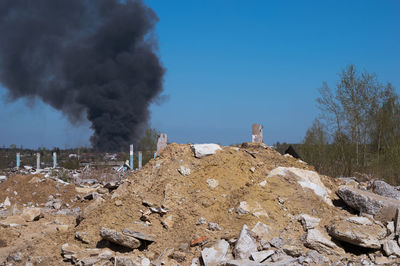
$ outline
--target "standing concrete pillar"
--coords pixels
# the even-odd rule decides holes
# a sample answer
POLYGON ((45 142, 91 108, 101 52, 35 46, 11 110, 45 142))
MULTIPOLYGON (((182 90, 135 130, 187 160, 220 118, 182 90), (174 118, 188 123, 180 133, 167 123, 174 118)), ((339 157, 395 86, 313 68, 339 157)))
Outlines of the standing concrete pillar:
POLYGON ((263 143, 263 134, 262 130, 264 128, 260 125, 256 123, 255 122, 252 126, 252 143, 263 143))
POLYGON ((16 156, 16 167, 19 168, 20 166, 20 153, 17 153, 16 156))
POLYGON ((133 162, 133 144, 131 144, 130 147, 130 169, 133 170, 134 169, 133 162))
POLYGON ((157 143, 157 147, 156 156, 160 154, 165 148, 167 145, 167 134, 163 133, 162 132, 159 136, 157 143))
POLYGON ((155 151, 154 156, 154 160, 156 158, 157 154, 155 151))
POLYGON ((142 167, 142 153, 140 150, 138 153, 138 167, 140 171, 142 167))
POLYGON ((37 165, 36 169, 40 169, 40 153, 38 153, 36 154, 37 160, 37 165))
POLYGON ((56 152, 53 152, 53 168, 56 168, 57 166, 57 156, 56 152))

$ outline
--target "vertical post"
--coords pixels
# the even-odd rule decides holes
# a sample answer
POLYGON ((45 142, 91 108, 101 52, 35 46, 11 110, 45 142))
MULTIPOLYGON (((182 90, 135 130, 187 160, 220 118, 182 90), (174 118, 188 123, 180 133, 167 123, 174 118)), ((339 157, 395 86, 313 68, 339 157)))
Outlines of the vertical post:
POLYGON ((16 156, 16 167, 19 168, 20 166, 20 153, 17 153, 16 156))
POLYGON ((156 157, 157 155, 161 155, 159 154, 164 150, 167 145, 167 134, 163 133, 161 133, 158 138, 157 145, 156 157))
POLYGON ((255 123, 255 124, 252 125, 252 143, 263 143, 263 135, 262 128, 264 128, 260 125, 255 123))
POLYGON ((133 170, 134 169, 133 166, 133 144, 131 144, 130 147, 130 169, 133 170))
POLYGON ((56 168, 57 166, 57 156, 56 152, 53 152, 53 168, 56 168))
POLYGON ((138 153, 138 167, 140 171, 142 167, 142 153, 140 150, 138 153))
POLYGON ((154 160, 157 156, 157 153, 155 151, 154 156, 154 160))
POLYGON ((36 154, 37 158, 37 167, 35 168, 40 169, 40 153, 38 153, 36 154))

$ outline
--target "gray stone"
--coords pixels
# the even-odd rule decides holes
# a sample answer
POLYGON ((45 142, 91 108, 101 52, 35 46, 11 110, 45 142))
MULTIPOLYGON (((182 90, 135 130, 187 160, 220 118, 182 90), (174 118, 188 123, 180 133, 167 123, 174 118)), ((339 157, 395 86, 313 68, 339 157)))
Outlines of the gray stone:
POLYGON ((212 231, 221 231, 222 229, 217 223, 213 223, 212 222, 208 223, 208 229, 212 231))
POLYGON ((116 231, 116 230, 109 229, 102 227, 100 230, 100 236, 104 239, 119 245, 130 248, 134 249, 139 247, 141 245, 141 241, 133 237, 125 235, 116 231))
POLYGON ((255 238, 252 235, 246 224, 244 224, 234 247, 233 252, 235 259, 247 259, 250 257, 251 253, 256 252, 258 251, 257 246, 257 242, 255 238))
POLYGON ((192 171, 188 168, 183 166, 181 166, 178 168, 178 172, 184 176, 189 176, 191 172, 192 171))
POLYGON ((216 188, 219 184, 218 180, 212 179, 207 179, 206 181, 209 187, 212 188, 216 188))
POLYGON ((191 146, 195 154, 195 157, 198 158, 203 158, 203 157, 215 154, 218 150, 222 150, 220 146, 217 144, 195 144, 191 146))
POLYGON ((206 219, 202 217, 201 216, 195 224, 198 225, 202 225, 207 223, 206 219))
POLYGON ((123 234, 129 236, 133 237, 137 239, 146 241, 153 242, 155 241, 155 236, 150 234, 145 234, 141 232, 138 232, 128 228, 124 228, 122 231, 123 234))
POLYGON ((236 259, 234 260, 230 260, 225 263, 225 266, 265 266, 268 264, 260 263, 247 259, 236 259))
POLYGON ((252 259, 256 262, 262 262, 272 255, 273 255, 275 251, 273 250, 263 250, 265 251, 260 251, 251 253, 251 255, 252 259))
POLYGON ((212 247, 208 248, 204 248, 201 252, 202 258, 205 265, 206 266, 211 266, 218 265, 222 263, 226 260, 226 256, 228 252, 229 248, 229 244, 227 241, 223 240, 218 240, 212 247))
POLYGON ((361 225, 350 222, 346 220, 340 220, 336 221, 331 221, 328 230, 329 234, 335 239, 355 245, 367 248, 376 249, 381 249, 381 240, 386 237, 387 231, 384 227, 380 225, 375 223, 370 225, 361 225))
POLYGON ((329 255, 336 255, 340 254, 335 250, 338 248, 336 244, 330 240, 323 234, 317 229, 312 229, 308 230, 305 242, 305 246, 311 249, 313 249, 319 252, 319 253, 323 253, 329 255))
POLYGON ((239 215, 243 215, 251 213, 250 212, 250 207, 246 201, 242 201, 239 203, 239 207, 236 210, 236 211, 239 215))
POLYGON ((349 206, 361 212, 373 215, 375 219, 382 221, 390 221, 394 219, 396 215, 396 210, 400 205, 400 201, 395 199, 384 197, 371 192, 361 190, 345 186, 340 186, 337 193, 342 200, 349 206))
POLYGON ((313 262, 317 265, 322 265, 328 262, 329 262, 329 258, 326 257, 317 252, 318 251, 313 250, 309 252, 307 252, 306 256, 313 262))
POLYGON ((373 192, 377 194, 382 196, 391 198, 395 199, 400 200, 400 191, 396 190, 396 188, 381 180, 375 180, 372 184, 371 188, 373 192))
POLYGON ((261 222, 257 222, 257 223, 253 228, 251 231, 256 235, 258 239, 266 241, 268 241, 270 237, 270 228, 265 224, 261 222))
POLYGON ((395 219, 394 220, 395 234, 396 236, 400 236, 400 208, 397 208, 396 211, 395 219))
POLYGON ((75 238, 80 241, 86 244, 89 244, 90 242, 89 238, 90 238, 89 234, 87 232, 77 231, 75 234, 75 238))
POLYGON ((383 243, 383 249, 386 255, 387 256, 394 255, 398 257, 400 257, 400 249, 396 241, 394 240, 385 240, 383 243))
POLYGON ((9 256, 8 254, 7 261, 10 262, 21 262, 22 260, 22 253, 20 252, 15 252, 11 253, 9 256))
POLYGON ((301 223, 302 224, 305 231, 309 230, 307 229, 312 229, 318 226, 320 219, 318 218, 316 218, 306 214, 300 214, 298 217, 298 219, 301 223))
POLYGON ((273 247, 278 248, 278 249, 282 247, 283 243, 283 239, 275 237, 273 238, 268 242, 273 246, 273 247))
POLYGON ((373 223, 369 218, 360 216, 353 216, 346 219, 346 220, 353 223, 361 225, 372 225, 373 223))

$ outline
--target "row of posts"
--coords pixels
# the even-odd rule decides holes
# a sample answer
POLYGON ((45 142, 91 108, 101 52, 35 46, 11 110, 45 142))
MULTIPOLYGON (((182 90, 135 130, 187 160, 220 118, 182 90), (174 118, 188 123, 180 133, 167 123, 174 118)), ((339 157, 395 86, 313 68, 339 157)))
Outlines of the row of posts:
MULTIPOLYGON (((36 169, 40 169, 40 153, 36 153, 36 169)), ((53 168, 56 168, 57 166, 57 156, 56 152, 53 152, 53 168)), ((17 153, 16 156, 16 167, 19 168, 20 166, 21 161, 20 158, 20 153, 17 153)))

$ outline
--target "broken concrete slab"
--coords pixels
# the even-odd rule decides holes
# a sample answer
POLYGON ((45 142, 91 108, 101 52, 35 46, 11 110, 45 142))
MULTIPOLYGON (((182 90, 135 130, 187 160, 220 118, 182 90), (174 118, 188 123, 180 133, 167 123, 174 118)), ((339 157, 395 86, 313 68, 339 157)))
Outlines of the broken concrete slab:
POLYGON ((190 175, 191 171, 190 168, 186 167, 181 165, 178 169, 178 171, 181 175, 185 176, 185 177, 190 175))
POLYGON ((251 253, 251 255, 252 259, 256 262, 262 262, 275 253, 275 251, 273 250, 263 250, 265 251, 260 251, 251 253))
POLYGON ((261 222, 257 222, 257 223, 251 230, 258 239, 266 241, 269 241, 270 237, 270 227, 265 224, 261 222))
POLYGON ((251 255, 251 253, 256 252, 258 251, 257 246, 257 241, 248 228, 246 224, 244 224, 234 247, 233 252, 235 259, 248 259, 251 255))
POLYGON ((299 214, 298 217, 298 219, 301 223, 305 231, 309 230, 307 229, 312 229, 318 226, 321 219, 314 217, 311 216, 307 214, 299 214))
POLYGON ((376 194, 386 197, 392 198, 398 200, 400 200, 400 191, 399 191, 394 187, 384 181, 380 180, 374 180, 371 186, 371 190, 376 194))
POLYGON ((319 230, 317 229, 309 229, 307 233, 305 244, 305 246, 311 249, 313 249, 321 253, 329 255, 339 255, 338 248, 338 247, 335 243, 328 239, 328 237, 319 230))
POLYGON ((326 203, 331 206, 333 206, 332 202, 330 198, 330 191, 322 182, 318 173, 317 172, 293 167, 277 167, 268 174, 267 178, 274 176, 279 176, 290 177, 294 178, 301 187, 310 189, 326 203))
POLYGON ((262 130, 264 128, 260 125, 256 123, 255 122, 252 126, 252 143, 263 143, 263 134, 262 130))
POLYGON ((384 240, 383 243, 382 247, 387 257, 388 256, 395 255, 395 256, 400 257, 400 248, 395 240, 384 240))
POLYGON ((158 157, 165 148, 166 148, 167 144, 167 134, 163 133, 161 133, 158 138, 157 143, 157 148, 156 153, 158 157))
POLYGON ((400 201, 395 199, 384 197, 371 192, 361 190, 345 186, 339 186, 337 193, 339 196, 348 206, 361 212, 373 215, 376 220, 385 221, 392 221, 396 216, 396 212, 399 205, 400 207, 400 201))
POLYGON ((38 220, 42 215, 41 209, 39 208, 25 208, 22 213, 21 216, 27 222, 31 222, 35 220, 38 220))
POLYGON ((227 254, 229 250, 229 244, 227 241, 223 240, 218 240, 214 245, 209 248, 205 248, 201 251, 201 255, 205 266, 210 266, 219 265, 224 262, 225 262, 227 254))
POLYGON ((147 234, 140 232, 138 232, 132 229, 127 228, 123 228, 125 229, 122 229, 122 233, 125 235, 133 237, 137 239, 150 242, 154 242, 156 238, 155 236, 151 234, 147 234))
POLYGON ((328 233, 335 239, 358 246, 374 249, 381 249, 381 241, 385 238, 387 233, 386 228, 380 225, 375 223, 367 225, 362 225, 353 223, 346 220, 335 220, 337 221, 332 221, 328 227, 328 233))
POLYGON ((219 144, 195 144, 191 146, 195 154, 195 157, 198 158, 203 158, 203 157, 215 154, 218 150, 222 150, 219 144))
POLYGON ((109 229, 102 227, 100 230, 100 236, 104 239, 119 245, 129 248, 133 249, 137 248, 141 245, 141 241, 135 238, 121 233, 115 230, 109 229))

